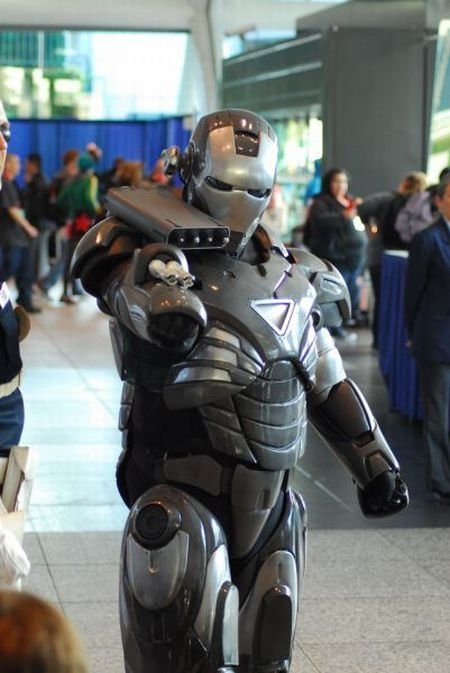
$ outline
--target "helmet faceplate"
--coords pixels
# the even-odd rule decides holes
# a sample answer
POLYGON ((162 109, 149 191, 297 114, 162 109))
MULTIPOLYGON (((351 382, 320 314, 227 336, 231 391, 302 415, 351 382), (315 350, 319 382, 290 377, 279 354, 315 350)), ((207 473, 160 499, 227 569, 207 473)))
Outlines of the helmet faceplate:
POLYGON ((223 110, 201 118, 191 138, 192 168, 187 184, 188 199, 218 220, 229 227, 232 235, 232 246, 238 248, 242 246, 255 229, 261 216, 268 204, 275 179, 277 160, 277 142, 275 134, 267 122, 256 114, 243 110, 223 110))

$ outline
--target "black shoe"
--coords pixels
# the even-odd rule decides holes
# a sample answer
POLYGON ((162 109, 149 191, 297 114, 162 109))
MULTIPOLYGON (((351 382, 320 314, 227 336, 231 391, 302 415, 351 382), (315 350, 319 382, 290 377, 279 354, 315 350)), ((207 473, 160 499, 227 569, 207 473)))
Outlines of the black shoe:
POLYGON ((438 502, 440 504, 446 505, 450 505, 450 493, 442 493, 438 491, 434 490, 430 492, 430 500, 434 502, 438 502))
POLYGON ((41 312, 41 308, 34 306, 22 306, 28 314, 37 314, 41 312))
POLYGON ((354 313, 352 317, 345 321, 345 326, 350 327, 368 327, 368 318, 366 314, 362 313, 354 313))

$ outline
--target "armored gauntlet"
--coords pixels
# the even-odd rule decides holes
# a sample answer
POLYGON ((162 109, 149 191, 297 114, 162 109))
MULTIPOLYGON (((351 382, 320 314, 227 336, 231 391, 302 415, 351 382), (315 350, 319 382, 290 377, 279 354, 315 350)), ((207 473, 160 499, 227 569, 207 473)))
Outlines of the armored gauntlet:
POLYGON ((187 261, 183 252, 173 246, 162 244, 150 244, 134 253, 131 265, 119 286, 113 284, 108 293, 108 303, 113 307, 113 311, 129 329, 139 337, 152 342, 161 347, 182 352, 189 350, 194 343, 200 331, 206 324, 206 312, 202 303, 190 288, 195 280, 189 272, 187 261))

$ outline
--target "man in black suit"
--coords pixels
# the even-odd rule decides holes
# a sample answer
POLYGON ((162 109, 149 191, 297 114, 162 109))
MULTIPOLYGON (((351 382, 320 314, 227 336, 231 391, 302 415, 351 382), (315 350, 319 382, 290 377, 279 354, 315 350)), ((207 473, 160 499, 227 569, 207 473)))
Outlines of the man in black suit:
POLYGON ((427 484, 432 498, 444 504, 450 504, 450 453, 449 430, 450 382, 450 180, 448 176, 437 188, 436 201, 441 216, 434 224, 416 235, 413 239, 410 251, 406 280, 405 295, 406 322, 411 342, 411 351, 418 364, 424 412, 424 436, 427 464, 427 484))

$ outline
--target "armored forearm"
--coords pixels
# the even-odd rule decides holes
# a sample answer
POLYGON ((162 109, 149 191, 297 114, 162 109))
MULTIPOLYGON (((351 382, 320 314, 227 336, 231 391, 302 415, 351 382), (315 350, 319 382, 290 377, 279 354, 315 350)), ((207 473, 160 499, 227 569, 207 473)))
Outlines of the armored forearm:
POLYGON ((389 470, 398 471, 399 465, 365 400, 361 392, 351 380, 347 379, 333 386, 326 400, 316 407, 310 410, 309 417, 314 426, 330 446, 336 455, 345 465, 358 485, 363 488, 379 475, 389 470))
POLYGON ((380 474, 388 470, 399 470, 398 463, 383 435, 363 395, 354 382, 346 377, 340 356, 327 330, 320 330, 317 340, 318 346, 318 360, 316 386, 308 395, 308 415, 311 422, 337 456, 345 465, 358 485, 363 488, 380 474))

